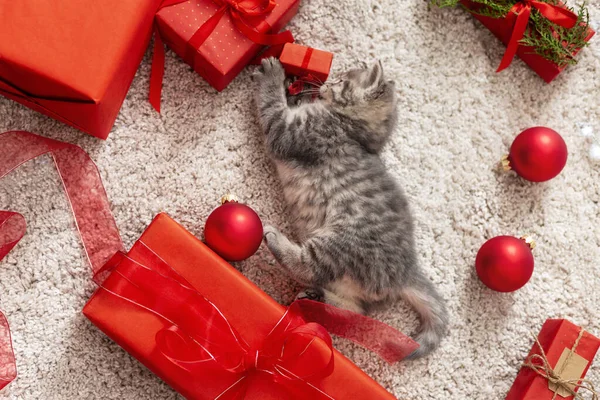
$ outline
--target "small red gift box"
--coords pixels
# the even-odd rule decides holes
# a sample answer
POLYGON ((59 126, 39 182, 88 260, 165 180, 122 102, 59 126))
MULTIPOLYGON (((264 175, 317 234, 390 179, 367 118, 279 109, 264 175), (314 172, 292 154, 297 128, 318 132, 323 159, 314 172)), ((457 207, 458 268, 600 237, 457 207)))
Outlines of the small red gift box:
MULTIPOLYGON (((513 33, 517 28, 517 21, 520 16, 516 16, 512 11, 504 18, 493 18, 475 13, 481 5, 468 0, 461 0, 462 5, 473 12, 473 16, 477 19, 501 41, 510 48, 506 52, 516 45, 516 54, 535 72, 545 81, 549 83, 559 75, 566 67, 555 64, 551 61, 537 54, 534 48, 515 43, 511 47, 511 40, 513 33)), ((589 33, 586 39, 587 42, 594 36, 595 32, 589 27, 589 33)), ((499 70, 504 69, 513 57, 508 60, 503 60, 503 65, 500 66, 499 70)), ((564 13, 555 11, 554 14, 559 14, 564 20, 564 13)), ((576 19, 575 13, 570 13, 571 19, 576 19)), ((557 9, 562 9, 560 2, 558 6, 551 5, 557 9)), ((513 40, 521 40, 518 36, 513 40)), ((522 7, 532 7, 526 4, 522 7)), ((579 49, 572 54, 574 55, 581 49, 579 49)))
POLYGON ((538 336, 536 341, 507 396, 505 400, 552 400, 556 398, 567 399, 573 399, 572 391, 582 390, 574 384, 580 382, 584 377, 592 363, 594 357, 600 346, 600 340, 583 329, 564 319, 549 319, 544 324, 538 336), (564 386, 551 383, 547 377, 549 373, 558 376, 561 380, 566 381, 564 386))
POLYGON ((162 40, 211 85, 219 91, 223 90, 253 59, 265 45, 283 45, 283 43, 293 41, 293 37, 288 31, 277 34, 291 19, 296 13, 301 0, 189 0, 183 3, 163 8, 157 15, 157 22, 162 40))
POLYGON ((150 39, 154 17, 162 0, 142 0, 130 1, 114 0, 92 1, 68 0, 59 1, 19 0, 0 5, 0 94, 99 138, 106 139, 112 127, 150 39))
MULTIPOLYGON (((245 399, 249 400, 304 399, 394 399, 394 397, 334 349, 326 350, 327 338, 319 334, 315 324, 306 324, 273 300, 191 234, 165 214, 159 214, 126 256, 116 257, 112 271, 86 305, 83 312, 89 319, 112 339, 185 397, 191 399, 245 399), (276 354, 282 358, 274 364, 272 359, 264 356, 265 346, 267 354, 276 354), (305 374, 319 376, 316 381, 305 382, 305 374), (274 342, 267 339, 289 331, 274 342), (312 361, 307 364, 301 362, 303 357, 310 357, 312 361), (249 374, 244 373, 249 364, 253 365, 249 374)), ((376 343, 386 343, 392 336, 388 332, 377 337, 376 343)), ((409 341, 405 347, 408 352, 419 346, 409 341)), ((377 335, 377 329, 368 329, 369 335, 377 335)), ((357 326, 352 325, 343 328, 353 332, 357 326)))
POLYGON ((292 43, 287 43, 284 47, 279 59, 287 74, 301 77, 309 75, 321 82, 325 82, 329 75, 332 63, 333 57, 332 53, 292 43))

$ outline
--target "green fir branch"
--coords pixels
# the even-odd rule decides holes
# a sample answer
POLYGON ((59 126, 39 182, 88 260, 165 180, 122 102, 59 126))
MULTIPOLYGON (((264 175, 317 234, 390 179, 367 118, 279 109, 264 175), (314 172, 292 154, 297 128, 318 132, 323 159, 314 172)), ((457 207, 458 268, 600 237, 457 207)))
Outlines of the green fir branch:
MULTIPOLYGON (((559 26, 549 21, 533 7, 527 31, 520 43, 525 46, 529 46, 534 49, 535 53, 561 67, 578 62, 574 57, 576 52, 587 45, 586 39, 588 35, 589 15, 586 5, 582 3, 575 12, 573 8, 567 7, 578 15, 577 25, 570 29, 559 26)), ((519 0, 470 0, 476 6, 475 10, 467 9, 470 13, 495 18, 503 18, 519 0)), ((431 0, 432 4, 439 7, 453 7, 461 4, 461 0, 431 0)), ((538 0, 543 2, 555 5, 559 4, 558 0, 538 0)))

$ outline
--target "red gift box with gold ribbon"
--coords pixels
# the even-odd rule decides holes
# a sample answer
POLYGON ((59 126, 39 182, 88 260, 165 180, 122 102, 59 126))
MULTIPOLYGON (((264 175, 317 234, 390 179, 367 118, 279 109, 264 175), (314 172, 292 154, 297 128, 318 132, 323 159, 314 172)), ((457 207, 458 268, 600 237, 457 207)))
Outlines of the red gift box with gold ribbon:
POLYGON ((530 352, 522 366, 505 400, 546 400, 584 398, 579 396, 589 393, 596 393, 593 386, 588 382, 584 378, 600 346, 600 340, 582 328, 564 319, 548 319, 544 324, 530 352))
MULTIPOLYGON (((231 400, 236 399, 394 399, 394 397, 333 348, 329 332, 350 339, 377 353, 388 362, 398 361, 419 347, 414 341, 387 325, 364 316, 323 304, 306 300, 296 301, 288 309, 278 304, 190 233, 165 214, 158 215, 129 252, 125 253, 97 168, 86 153, 78 147, 24 132, 8 132, 0 135, 0 178, 24 162, 43 154, 49 154, 54 161, 67 194, 98 288, 84 308, 84 314, 106 334, 186 398, 231 400)), ((15 362, 6 319, 0 312, 0 389, 16 378, 15 362)), ((24 219, 18 214, 0 211, 0 259, 13 247, 24 233, 24 219)))
POLYGON ((188 0, 183 3, 163 8, 157 15, 157 23, 161 38, 164 42, 210 84, 219 91, 223 90, 260 51, 264 46, 281 45, 294 40, 289 31, 278 33, 291 19, 296 13, 301 0, 188 0))
MULTIPOLYGON (((478 20, 500 40, 506 45, 507 49, 497 71, 501 71, 509 66, 516 54, 522 60, 548 84, 557 77, 566 67, 558 65, 536 53, 533 47, 523 45, 519 43, 526 31, 532 11, 534 8, 547 20, 559 26, 571 29, 577 21, 577 15, 565 7, 562 3, 554 4, 533 0, 519 0, 504 18, 494 18, 476 13, 483 6, 469 0, 461 0, 461 4, 472 12, 473 16, 478 20)), ((588 34, 585 41, 589 41, 596 33, 588 26, 588 34)), ((575 49, 571 56, 575 56, 580 49, 575 49)))
POLYGON ((104 139, 108 136, 149 42, 155 14, 162 0, 139 0, 131 1, 113 0, 93 1, 65 0, 59 1, 20 0, 0 2, 0 94, 94 136, 104 139))

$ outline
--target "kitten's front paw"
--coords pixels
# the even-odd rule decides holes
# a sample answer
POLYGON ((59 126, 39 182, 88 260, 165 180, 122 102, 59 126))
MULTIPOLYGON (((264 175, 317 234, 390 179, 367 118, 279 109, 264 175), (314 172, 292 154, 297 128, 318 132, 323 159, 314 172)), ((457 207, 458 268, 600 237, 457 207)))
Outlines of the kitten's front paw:
POLYGON ((285 72, 281 64, 275 57, 270 57, 262 60, 262 66, 258 73, 255 73, 255 77, 259 76, 263 78, 264 81, 273 81, 277 83, 283 83, 285 80, 285 72))
POLYGON ((279 233, 279 231, 274 227, 270 225, 268 225, 264 227, 263 232, 263 236, 268 245, 270 239, 271 241, 275 240, 279 233))

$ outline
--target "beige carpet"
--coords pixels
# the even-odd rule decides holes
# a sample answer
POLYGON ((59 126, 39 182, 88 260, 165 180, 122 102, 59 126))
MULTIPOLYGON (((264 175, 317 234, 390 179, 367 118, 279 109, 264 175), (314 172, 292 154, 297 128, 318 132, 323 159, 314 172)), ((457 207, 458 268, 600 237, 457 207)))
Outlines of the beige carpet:
MULTIPOLYGON (((503 399, 532 343, 529 331, 537 332, 546 318, 567 318, 600 336, 600 275, 598 271, 600 236, 600 164, 588 157, 591 144, 600 140, 600 37, 582 52, 578 62, 549 86, 517 59, 504 73, 494 74, 505 48, 463 10, 430 10, 423 0, 349 0, 329 2, 306 0, 290 26, 300 42, 335 52, 334 70, 339 71, 356 63, 380 57, 390 78, 398 81, 400 124, 383 157, 409 195, 417 222, 416 233, 420 262, 448 301, 451 316, 451 333, 436 353, 422 360, 389 366, 359 347, 337 340, 337 347, 400 399, 503 399), (492 235, 532 233, 537 239, 536 268, 530 284, 514 294, 497 294, 481 286, 472 266, 479 246, 492 235), (564 173, 549 183, 533 185, 496 171, 495 166, 518 132, 533 125, 547 125, 562 133, 571 152, 564 173)), ((279 185, 265 153, 251 102, 254 87, 246 70, 220 95, 169 51, 167 62, 162 116, 155 113, 146 101, 149 69, 148 56, 136 78, 109 139, 105 142, 88 137, 12 102, 0 98, 0 131, 21 129, 82 145, 98 164, 123 238, 129 247, 158 211, 166 211, 197 235, 202 235, 203 223, 225 190, 231 189, 257 210, 263 219, 288 229, 279 185)), ((11 323, 19 371, 19 378, 0 394, 1 399, 176 399, 177 395, 94 327, 79 313, 94 288, 57 175, 48 158, 39 158, 0 181, 0 208, 23 212, 29 224, 27 236, 0 264, 0 305, 11 323)), ((288 303, 298 290, 277 267, 264 246, 256 256, 235 266, 281 303, 288 303)), ((416 327, 415 315, 401 303, 376 317, 410 334, 416 327)), ((593 27, 600 28, 600 4, 589 1, 593 27)), ((597 360, 587 375, 600 384, 600 364, 597 360)))

